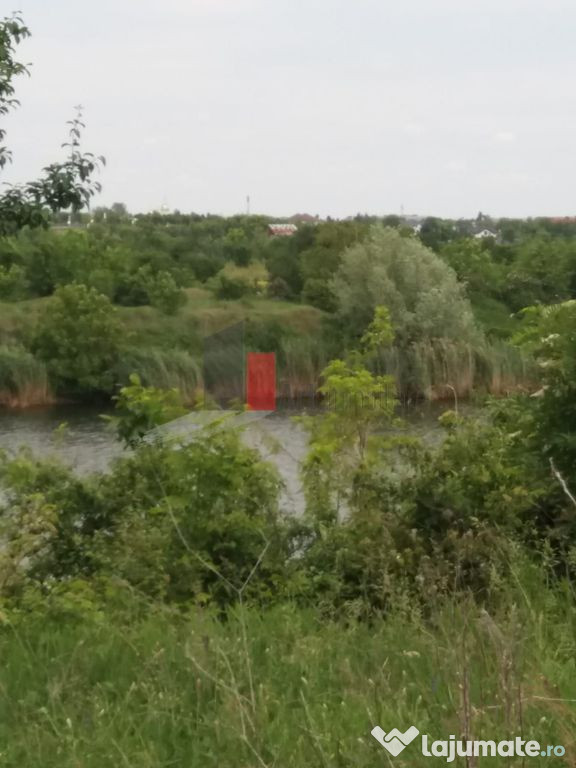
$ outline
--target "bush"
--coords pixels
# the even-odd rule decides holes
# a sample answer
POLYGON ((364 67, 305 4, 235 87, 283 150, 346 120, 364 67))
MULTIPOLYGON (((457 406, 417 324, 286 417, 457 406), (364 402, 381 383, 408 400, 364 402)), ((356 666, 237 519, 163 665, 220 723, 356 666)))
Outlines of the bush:
POLYGON ((225 300, 236 300, 253 293, 252 287, 244 280, 236 278, 237 279, 229 278, 225 274, 220 274, 215 285, 215 294, 217 298, 225 300))
POLYGON ((25 271, 21 266, 14 264, 7 268, 0 266, 0 300, 18 301, 26 297, 29 287, 25 271))
POLYGON ((120 461, 105 485, 106 504, 117 523, 112 536, 102 541, 101 556, 107 571, 123 578, 133 587, 154 597, 171 601, 214 602, 219 605, 235 602, 241 589, 258 563, 260 564, 244 596, 269 600, 285 582, 285 565, 287 557, 277 503, 279 480, 272 467, 263 463, 258 453, 242 446, 235 430, 224 428, 197 433, 184 444, 174 447, 169 444, 143 445, 134 457, 120 461))
POLYGON ((304 284, 302 295, 302 300, 307 303, 320 309, 327 312, 334 312, 337 308, 337 300, 328 282, 325 280, 314 278, 309 278, 304 284))
POLYGON ((136 273, 124 279, 117 288, 115 295, 116 302, 125 306, 135 306, 150 305, 155 307, 165 314, 174 315, 186 303, 186 295, 178 286, 174 278, 169 272, 162 270, 154 271, 151 266, 147 265, 138 269, 136 273))
POLYGON ((268 272, 262 263, 256 262, 248 266, 238 266, 232 263, 227 263, 214 279, 211 285, 217 298, 228 300, 239 299, 249 295, 265 293, 268 285, 268 272))
POLYGON ((51 376, 58 389, 63 392, 84 395, 97 392, 110 393, 113 387, 113 368, 118 359, 123 330, 114 308, 107 297, 84 285, 72 284, 58 289, 41 314, 31 343, 32 349, 39 359, 45 361, 51 376))

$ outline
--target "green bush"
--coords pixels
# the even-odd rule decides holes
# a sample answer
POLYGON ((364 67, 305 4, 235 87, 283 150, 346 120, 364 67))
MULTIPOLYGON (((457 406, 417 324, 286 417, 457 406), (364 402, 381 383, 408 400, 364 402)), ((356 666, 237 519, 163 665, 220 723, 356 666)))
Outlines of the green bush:
POLYGON ((122 335, 122 326, 109 299, 95 290, 79 284, 73 284, 58 289, 54 297, 41 313, 31 344, 32 349, 39 359, 45 361, 51 376, 59 391, 84 395, 97 392, 110 393, 114 384, 112 370, 119 357, 122 335))

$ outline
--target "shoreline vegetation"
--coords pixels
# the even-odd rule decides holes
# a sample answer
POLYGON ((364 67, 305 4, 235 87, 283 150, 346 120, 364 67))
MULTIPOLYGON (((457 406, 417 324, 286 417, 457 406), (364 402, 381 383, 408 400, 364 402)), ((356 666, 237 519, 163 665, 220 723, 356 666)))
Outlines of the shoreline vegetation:
POLYGON ((0 241, 0 406, 24 408, 69 401, 80 403, 113 398, 135 373, 148 386, 179 390, 184 402, 191 407, 208 394, 223 402, 238 399, 238 383, 231 387, 225 345, 221 365, 209 385, 204 380, 204 352, 207 338, 244 323, 243 350, 276 354, 278 399, 297 402, 316 398, 325 365, 356 348, 378 305, 389 309, 396 339, 369 364, 376 374, 394 376, 400 400, 462 400, 487 394, 499 397, 538 389, 538 374, 531 352, 517 343, 525 309, 572 299, 573 278, 572 225, 552 225, 548 220, 451 222, 425 219, 417 231, 399 217, 358 217, 343 221, 298 220, 290 237, 270 236, 271 219, 261 216, 218 217, 176 214, 130 215, 120 204, 113 209, 76 214, 76 226, 22 230, 0 241), (537 250, 548 260, 556 258, 555 273, 542 281, 542 264, 531 257, 537 250), (494 235, 480 240, 475 236, 480 227, 494 235))
MULTIPOLYGON (((248 323, 248 333, 255 327, 272 329, 279 339, 245 341, 248 351, 275 351, 278 365, 277 384, 278 399, 292 403, 320 400, 321 372, 329 360, 330 344, 324 340, 326 316, 317 308, 253 297, 250 302, 217 300, 201 289, 188 289, 186 303, 178 315, 167 317, 152 307, 123 308, 119 314, 126 346, 120 350, 114 369, 114 387, 118 389, 128 383, 131 374, 137 374, 146 385, 166 389, 178 389, 185 404, 192 407, 203 395, 203 337, 242 322, 248 323)), ((535 381, 533 361, 522 351, 502 340, 484 341, 477 347, 446 340, 415 343, 403 350, 393 348, 384 352, 374 365, 378 372, 396 377, 399 399, 438 401, 469 398, 479 393, 501 396, 534 389, 535 381)), ((0 304, 0 406, 17 409, 85 401, 85 397, 56 393, 51 383, 47 364, 23 346, 23 341, 31 331, 37 316, 50 302, 50 298, 0 304)), ((223 360, 221 379, 216 387, 220 400, 235 399, 237 388, 227 388, 226 364, 223 360)))

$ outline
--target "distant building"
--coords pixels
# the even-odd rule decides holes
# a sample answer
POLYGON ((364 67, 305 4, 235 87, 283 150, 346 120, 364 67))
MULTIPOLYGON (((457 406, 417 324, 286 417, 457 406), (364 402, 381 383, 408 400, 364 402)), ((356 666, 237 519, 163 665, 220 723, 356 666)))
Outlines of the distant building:
POLYGON ((478 232, 473 236, 477 239, 492 238, 496 239, 497 237, 497 233, 487 229, 482 229, 482 230, 478 232))
POLYGON ((576 217, 572 216, 567 216, 565 217, 554 217, 547 219, 551 222, 555 224, 576 224, 576 217))
POLYGON ((270 236, 277 237, 287 237, 292 236, 298 231, 298 227, 293 224, 278 223, 280 224, 270 224, 268 227, 268 232, 270 236))
POLYGON ((419 235, 421 231, 424 218, 418 215, 401 215, 400 220, 404 226, 411 229, 415 235, 419 235))

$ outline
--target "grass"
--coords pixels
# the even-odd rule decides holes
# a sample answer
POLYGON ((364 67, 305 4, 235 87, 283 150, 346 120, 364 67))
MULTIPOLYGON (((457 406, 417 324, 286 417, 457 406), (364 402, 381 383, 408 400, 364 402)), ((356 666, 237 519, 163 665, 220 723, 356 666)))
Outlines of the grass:
MULTIPOLYGON (((249 317, 258 320, 279 320, 295 331, 309 334, 318 331, 324 315, 321 311, 310 306, 257 297, 233 301, 217 300, 210 291, 200 288, 192 288, 186 290, 188 301, 176 316, 169 316, 150 306, 134 307, 117 307, 120 317, 135 343, 145 342, 148 346, 159 342, 168 341, 171 347, 198 344, 198 339, 249 317)), ((20 341, 34 326, 42 309, 51 299, 44 298, 13 302, 0 302, 0 345, 20 341)))
POLYGON ((448 400, 453 397, 466 398, 478 391, 484 391, 496 396, 500 396, 528 389, 537 381, 533 364, 522 351, 501 340, 486 341, 477 346, 445 340, 438 340, 429 342, 418 342, 403 350, 392 348, 382 352, 378 362, 380 370, 395 377, 400 393, 421 396, 428 400, 448 400))
POLYGON ((28 407, 38 405, 45 405, 54 402, 54 397, 49 382, 48 372, 44 363, 36 359, 31 353, 20 347, 0 347, 0 405, 12 407, 28 407))
MULTIPOLYGON (((575 766, 576 678, 574 671, 576 643, 573 595, 568 591, 539 589, 529 598, 525 586, 493 617, 466 600, 438 607, 427 621, 406 611, 371 624, 321 621, 317 614, 288 605, 259 612, 237 609, 223 622, 202 609, 193 609, 185 619, 154 608, 124 624, 96 614, 84 622, 49 621, 37 616, 3 628, 0 635, 0 751, 3 765, 33 768, 181 767, 224 768, 281 767, 364 768, 393 764, 369 733, 373 726, 408 728, 412 724, 433 739, 463 738, 504 740, 520 736, 547 744, 564 744, 567 757, 554 764, 575 766)), ((417 741, 393 762, 399 768, 428 765, 417 741)), ((492 758, 491 766, 520 765, 505 758, 492 758)))
POLYGON ((138 374, 143 385, 155 387, 162 389, 180 389, 184 403, 189 404, 194 403, 202 384, 202 371, 196 359, 183 350, 163 349, 149 347, 139 348, 134 347, 125 351, 115 371, 115 378, 119 383, 124 385, 128 384, 130 375, 134 373, 138 374))

